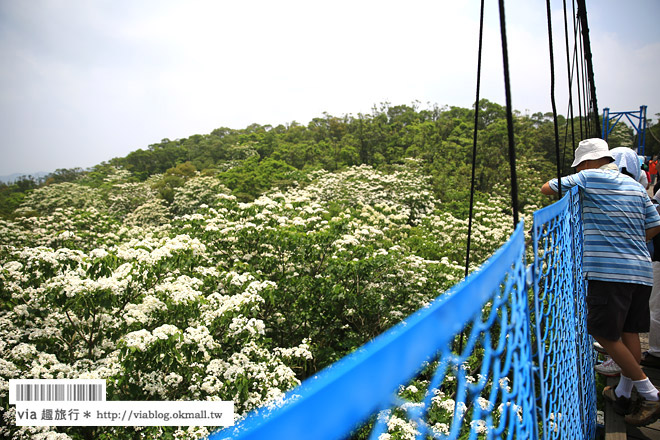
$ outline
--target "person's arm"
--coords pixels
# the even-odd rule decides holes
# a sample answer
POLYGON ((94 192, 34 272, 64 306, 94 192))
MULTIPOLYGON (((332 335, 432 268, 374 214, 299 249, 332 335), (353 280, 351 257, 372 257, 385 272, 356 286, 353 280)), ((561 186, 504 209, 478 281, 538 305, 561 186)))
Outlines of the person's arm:
POLYGON ((660 218, 660 205, 651 203, 649 207, 650 198, 647 202, 647 224, 649 224, 649 220, 651 225, 656 225, 649 228, 645 230, 646 241, 653 239, 656 235, 660 233, 660 225, 658 225, 660 218))
POLYGON ((648 241, 652 239, 659 233, 660 233, 660 226, 657 226, 646 230, 646 240, 648 241))
POLYGON ((547 182, 542 186, 541 191, 541 193, 545 195, 553 195, 557 193, 550 187, 549 182, 547 182))
MULTIPOLYGON (((573 187, 580 184, 583 180, 580 174, 575 174, 567 176, 561 178, 562 193, 569 190, 573 187)), ((554 195, 558 193, 558 179, 555 178, 548 181, 544 184, 541 189, 541 193, 545 195, 554 195)))

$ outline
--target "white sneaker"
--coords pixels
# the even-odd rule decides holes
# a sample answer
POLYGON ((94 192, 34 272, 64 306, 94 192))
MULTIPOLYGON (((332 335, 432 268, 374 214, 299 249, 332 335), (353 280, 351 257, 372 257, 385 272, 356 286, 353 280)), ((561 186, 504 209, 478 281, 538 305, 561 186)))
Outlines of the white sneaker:
POLYGON ((595 366, 595 370, 599 373, 605 376, 615 377, 620 375, 621 369, 613 360, 613 359, 608 357, 609 358, 602 363, 595 366))
POLYGON ((599 342, 595 341, 594 340, 593 345, 594 349, 598 352, 603 354, 607 354, 606 350, 604 348, 599 342))

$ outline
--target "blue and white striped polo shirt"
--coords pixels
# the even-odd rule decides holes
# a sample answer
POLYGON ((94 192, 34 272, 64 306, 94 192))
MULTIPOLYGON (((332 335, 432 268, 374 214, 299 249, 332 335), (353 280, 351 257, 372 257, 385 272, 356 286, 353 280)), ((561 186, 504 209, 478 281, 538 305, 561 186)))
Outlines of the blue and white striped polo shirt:
MULTIPOLYGON (((583 270, 585 279, 653 285, 653 275, 650 255, 646 245, 645 230, 660 225, 660 216, 653 205, 645 189, 630 177, 620 173, 614 164, 608 164, 598 169, 588 169, 561 179, 563 192, 574 186, 579 186, 581 196, 584 237, 583 270)), ((557 178, 548 183, 553 190, 557 192, 557 178)))

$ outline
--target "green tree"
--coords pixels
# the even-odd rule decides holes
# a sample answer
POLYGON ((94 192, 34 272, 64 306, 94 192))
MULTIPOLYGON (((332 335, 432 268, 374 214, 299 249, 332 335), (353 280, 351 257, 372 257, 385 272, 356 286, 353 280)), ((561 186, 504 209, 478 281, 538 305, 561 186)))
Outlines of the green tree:
POLYGON ((607 142, 610 148, 625 147, 629 148, 633 148, 634 134, 635 132, 633 128, 624 123, 620 121, 621 122, 617 123, 607 137, 607 142))
POLYGON ((159 181, 154 185, 154 189, 157 190, 161 197, 169 203, 171 204, 174 199, 175 189, 183 186, 187 180, 193 177, 197 174, 197 170, 193 164, 189 162, 185 162, 167 170, 159 181))
POLYGON ((273 186, 285 188, 293 183, 293 177, 296 176, 296 168, 280 160, 269 158, 259 161, 258 156, 251 156, 240 165, 218 175, 220 179, 240 201, 251 201, 263 192, 273 186))
POLYGON ((46 176, 46 183, 47 185, 66 182, 74 182, 85 175, 86 173, 83 169, 79 168, 63 169, 58 169, 52 173, 51 173, 46 176))

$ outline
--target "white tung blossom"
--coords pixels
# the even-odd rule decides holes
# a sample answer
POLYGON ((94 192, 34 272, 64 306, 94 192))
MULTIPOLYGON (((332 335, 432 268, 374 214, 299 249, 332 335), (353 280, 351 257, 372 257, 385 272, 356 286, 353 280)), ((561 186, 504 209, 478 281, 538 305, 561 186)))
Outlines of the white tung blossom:
POLYGON ((176 334, 182 332, 176 326, 169 324, 163 324, 152 331, 153 337, 164 340, 169 339, 169 337, 176 334))
POLYGON ((310 350, 309 339, 304 339, 301 344, 295 347, 289 348, 280 348, 278 347, 274 349, 274 353, 282 357, 291 357, 311 360, 313 357, 312 353, 310 350))
POLYGON ((415 421, 403 419, 393 414, 388 421, 388 432, 391 433, 396 432, 400 435, 402 439, 409 440, 415 440, 418 433, 417 428, 417 424, 415 421))
POLYGON ((123 318, 129 326, 135 323, 137 323, 145 325, 153 322, 155 313, 159 311, 165 311, 167 308, 164 302, 152 295, 146 295, 140 304, 130 303, 125 306, 123 318))
POLYGON ((216 346, 216 342, 214 340, 207 327, 203 325, 198 325, 200 326, 186 328, 183 334, 183 340, 184 344, 195 345, 197 346, 199 350, 205 353, 209 350, 213 350, 216 346))
POLYGON ((127 347, 134 347, 141 351, 145 351, 151 344, 158 339, 154 336, 147 329, 142 329, 137 331, 131 332, 125 335, 123 339, 127 347))
POLYGON ((175 304, 188 303, 194 301, 202 295, 202 291, 196 290, 203 284, 202 280, 184 275, 182 275, 174 279, 170 278, 164 281, 155 287, 155 291, 159 293, 165 293, 175 304))
POLYGON ((471 428, 476 432, 479 434, 486 434, 488 431, 488 427, 486 421, 482 420, 472 420, 470 423, 471 428))
POLYGON ((229 326, 229 335, 235 336, 241 333, 246 332, 250 335, 255 335, 259 334, 263 335, 265 332, 265 326, 263 321, 255 318, 247 318, 241 315, 237 317, 233 318, 229 326))

